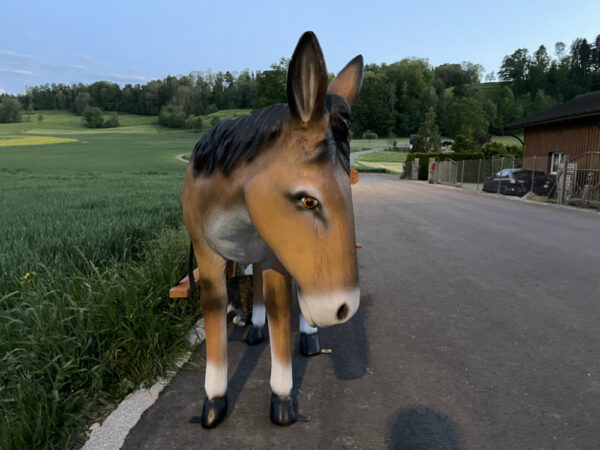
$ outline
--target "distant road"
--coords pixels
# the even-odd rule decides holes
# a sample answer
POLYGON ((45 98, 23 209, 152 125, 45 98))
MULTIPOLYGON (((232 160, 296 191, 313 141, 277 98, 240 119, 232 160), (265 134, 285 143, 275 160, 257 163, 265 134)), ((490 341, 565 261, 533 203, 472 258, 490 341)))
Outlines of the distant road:
POLYGON ((373 149, 356 152, 350 153, 350 164, 352 165, 356 165, 356 159, 362 155, 375 152, 386 150, 385 148, 375 148, 373 149))

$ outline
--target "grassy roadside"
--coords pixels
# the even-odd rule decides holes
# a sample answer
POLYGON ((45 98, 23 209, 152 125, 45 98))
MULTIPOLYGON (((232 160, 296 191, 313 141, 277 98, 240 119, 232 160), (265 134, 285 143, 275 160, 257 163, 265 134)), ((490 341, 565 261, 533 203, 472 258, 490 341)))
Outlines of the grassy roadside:
POLYGON ((185 167, 174 155, 190 152, 200 135, 185 131, 170 131, 152 123, 156 118, 126 117, 120 122, 131 128, 91 131, 82 126, 78 118, 72 114, 48 112, 41 123, 0 124, 0 140, 37 136, 65 136, 72 141, 48 144, 48 138, 26 146, 0 146, 0 299, 0 449, 57 449, 78 447, 84 442, 86 425, 98 419, 105 407, 118 401, 137 385, 164 376, 187 345, 185 334, 200 313, 198 301, 168 299, 168 290, 184 271, 189 243, 181 225, 180 191, 185 167))
POLYGON ((197 301, 169 300, 167 290, 177 279, 185 265, 187 242, 185 234, 180 230, 165 230, 145 245, 137 260, 97 266, 82 254, 76 261, 63 254, 65 263, 71 262, 71 270, 58 270, 46 265, 10 283, 9 292, 0 297, 2 319, 0 323, 0 376, 3 400, 0 404, 0 448, 7 449, 73 448, 83 444, 86 425, 95 420, 105 404, 117 401, 139 384, 152 381, 174 367, 176 355, 187 348, 186 333, 200 311, 197 301))

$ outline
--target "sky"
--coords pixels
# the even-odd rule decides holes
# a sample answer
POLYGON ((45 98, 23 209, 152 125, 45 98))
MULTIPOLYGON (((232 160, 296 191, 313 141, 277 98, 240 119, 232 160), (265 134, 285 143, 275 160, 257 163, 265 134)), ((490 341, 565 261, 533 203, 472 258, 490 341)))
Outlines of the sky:
POLYGON ((282 57, 290 57, 301 34, 308 30, 315 31, 325 55, 328 71, 336 73, 357 54, 363 54, 366 63, 392 63, 407 57, 427 58, 432 66, 467 61, 483 65, 486 73, 498 71, 504 57, 521 47, 534 51, 543 43, 552 56, 555 42, 562 41, 568 46, 578 37, 594 40, 600 32, 600 1, 508 0, 503 2, 422 0, 418 1, 354 1, 350 0, 292 1, 220 1, 136 0, 20 1, 0 0, 0 93, 23 94, 27 87, 49 83, 95 82, 101 79, 123 84, 143 83, 171 75, 186 75, 193 71, 220 71, 265 70, 282 57))

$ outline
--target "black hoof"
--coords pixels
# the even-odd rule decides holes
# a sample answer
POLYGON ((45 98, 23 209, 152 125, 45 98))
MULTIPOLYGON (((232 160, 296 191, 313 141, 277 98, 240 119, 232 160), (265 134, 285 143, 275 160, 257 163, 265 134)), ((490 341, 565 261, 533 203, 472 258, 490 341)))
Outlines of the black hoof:
POLYGON ((246 338, 246 341, 248 345, 255 345, 261 343, 264 339, 265 338, 264 333, 262 328, 257 328, 259 327, 252 326, 252 327, 249 331, 246 338))
POLYGON ((207 397, 204 401, 203 410, 201 421, 201 425, 206 428, 214 428, 222 422, 226 415, 228 407, 228 402, 227 397, 225 394, 224 396, 215 398, 210 401, 207 397))
POLYGON ((316 333, 312 334, 308 334, 300 333, 300 347, 301 353, 307 356, 313 356, 321 353, 321 349, 318 334, 316 333))
POLYGON ((298 405, 296 399, 291 397, 282 398, 272 393, 271 400, 270 414, 271 420, 274 424, 283 426, 293 424, 298 419, 298 405))

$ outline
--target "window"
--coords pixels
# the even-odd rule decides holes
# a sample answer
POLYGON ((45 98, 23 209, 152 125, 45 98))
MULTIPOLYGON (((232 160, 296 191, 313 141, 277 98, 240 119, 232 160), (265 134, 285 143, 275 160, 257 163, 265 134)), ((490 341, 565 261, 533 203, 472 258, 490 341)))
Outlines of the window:
POLYGON ((549 173, 552 174, 557 174, 558 170, 559 169, 561 164, 564 163, 565 159, 565 154, 557 152, 553 152, 555 153, 550 153, 550 164, 549 173))

